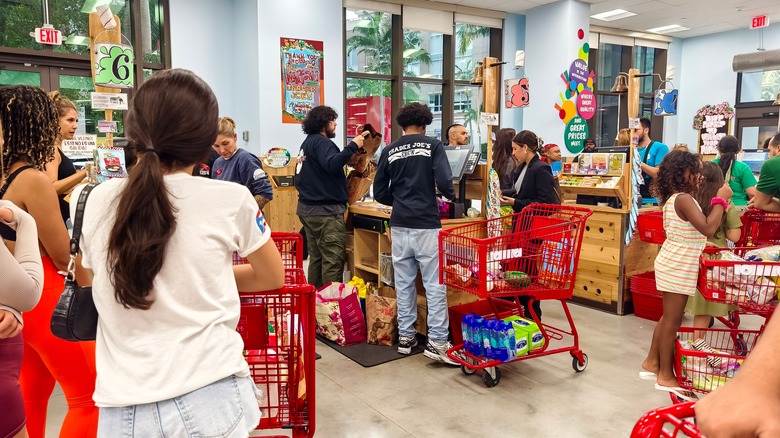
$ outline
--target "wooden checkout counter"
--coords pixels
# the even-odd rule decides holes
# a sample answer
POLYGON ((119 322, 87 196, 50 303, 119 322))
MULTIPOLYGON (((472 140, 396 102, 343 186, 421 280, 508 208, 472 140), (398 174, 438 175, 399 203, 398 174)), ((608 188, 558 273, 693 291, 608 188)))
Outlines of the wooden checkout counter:
MULTIPOLYGON (((629 226, 629 214, 626 193, 630 193, 628 178, 621 175, 602 179, 617 178, 618 182, 611 188, 571 186, 560 186, 566 202, 573 202, 578 194, 601 196, 619 199, 623 208, 582 205, 593 210, 593 215, 587 220, 579 261, 573 301, 588 306, 622 315, 633 311, 629 290, 629 279, 631 275, 652 270, 659 245, 643 243, 637 238, 632 239, 630 244, 625 245, 625 233, 629 226)), ((389 208, 374 202, 359 202, 349 208, 354 235, 348 238, 348 265, 353 274, 370 281, 379 281, 381 253, 391 254, 391 241, 386 232, 385 222, 389 222, 389 208)), ((296 214, 297 202, 297 192, 294 187, 274 186, 274 200, 265 208, 266 218, 273 231, 298 232, 301 226, 296 214)), ((482 185, 487 176, 487 166, 481 163, 466 182, 467 198, 477 200, 483 195, 482 185)), ((442 227, 446 229, 483 220, 479 218, 442 219, 442 227)), ((295 158, 284 168, 266 170, 270 175, 294 175, 295 158)), ((450 305, 466 302, 461 293, 456 299, 453 292, 449 290, 450 305)), ((583 177, 579 175, 562 173, 561 179, 583 177)), ((628 163, 623 174, 628 175, 628 163)))

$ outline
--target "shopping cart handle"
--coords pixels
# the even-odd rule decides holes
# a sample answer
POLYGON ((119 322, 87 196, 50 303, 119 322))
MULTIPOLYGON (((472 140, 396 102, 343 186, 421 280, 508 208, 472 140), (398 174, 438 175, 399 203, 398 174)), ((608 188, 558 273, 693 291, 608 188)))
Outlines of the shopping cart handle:
POLYGON ((699 432, 694 423, 686 420, 695 416, 694 406, 696 402, 688 402, 668 406, 651 411, 642 416, 637 422, 631 434, 631 438, 643 438, 676 437, 678 432, 685 436, 695 438, 701 437, 699 432), (672 426, 672 430, 664 430, 664 424, 668 424, 672 426))

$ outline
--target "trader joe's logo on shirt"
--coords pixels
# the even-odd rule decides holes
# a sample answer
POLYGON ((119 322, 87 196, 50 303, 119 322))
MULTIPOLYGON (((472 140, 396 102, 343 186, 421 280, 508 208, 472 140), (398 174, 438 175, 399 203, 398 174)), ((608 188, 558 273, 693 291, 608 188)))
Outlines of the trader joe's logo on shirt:
POLYGON ((261 233, 265 233, 266 227, 266 222, 262 213, 262 211, 258 210, 257 213, 256 217, 256 221, 257 225, 261 232, 261 233))
POLYGON ((219 176, 220 175, 221 175, 223 170, 224 169, 220 168, 215 171, 215 175, 219 176))

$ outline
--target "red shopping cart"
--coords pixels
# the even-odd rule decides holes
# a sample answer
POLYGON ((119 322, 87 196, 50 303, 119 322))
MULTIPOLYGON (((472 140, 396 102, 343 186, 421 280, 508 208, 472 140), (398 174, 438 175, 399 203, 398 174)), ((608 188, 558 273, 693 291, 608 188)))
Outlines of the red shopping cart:
MULTIPOLYGON (((271 238, 275 243, 282 258, 283 264, 285 271, 285 284, 305 284, 306 280, 303 268, 303 239, 302 235, 298 233, 278 232, 271 232, 271 238)), ((237 265, 248 264, 247 259, 239 256, 238 253, 233 253, 233 264, 237 265)))
POLYGON ((238 329, 245 341, 245 353, 252 377, 263 396, 261 407, 262 417, 257 429, 292 429, 293 438, 313 437, 315 429, 315 317, 314 287, 310 285, 289 285, 277 290, 261 292, 241 293, 241 319, 238 329))
POLYGON ((447 351, 448 356, 460 364, 463 373, 467 375, 483 369, 483 383, 490 388, 497 385, 502 377, 497 365, 548 355, 567 352, 573 357, 572 366, 577 373, 583 371, 587 365, 587 356, 579 349, 578 334, 566 302, 572 295, 585 222, 592 210, 572 206, 532 204, 516 215, 483 221, 441 231, 439 240, 440 258, 440 281, 445 285, 468 292, 488 301, 482 316, 501 318, 511 315, 524 315, 520 297, 528 297, 525 303, 541 336, 533 336, 533 344, 529 352, 509 361, 502 361, 474 355, 466 350, 462 343, 447 351), (557 328, 541 322, 532 305, 535 300, 556 300, 561 303, 569 325, 568 329, 557 328), (506 307, 507 302, 492 301, 500 297, 509 298, 515 303, 510 308, 506 307))
MULTIPOLYGON (((311 437, 315 433, 315 314, 314 287, 307 284, 303 269, 303 237, 297 233, 272 232, 271 236, 281 255, 285 271, 285 286, 278 290, 259 292, 240 292, 241 313, 237 329, 244 341, 245 353, 252 377, 265 398, 261 405, 262 417, 258 429, 292 429, 293 438, 311 437)), ((233 253, 233 265, 247 264, 247 260, 233 253)))
POLYGON ((780 213, 768 212, 760 210, 748 210, 742 215, 741 219, 743 224, 740 239, 736 242, 736 246, 741 247, 766 246, 780 244, 780 213))
POLYGON ((669 406, 651 411, 642 416, 637 422, 631 433, 631 438, 663 438, 686 437, 697 438, 702 437, 694 424, 686 419, 693 418, 695 414, 694 407, 695 402, 688 402, 669 406))

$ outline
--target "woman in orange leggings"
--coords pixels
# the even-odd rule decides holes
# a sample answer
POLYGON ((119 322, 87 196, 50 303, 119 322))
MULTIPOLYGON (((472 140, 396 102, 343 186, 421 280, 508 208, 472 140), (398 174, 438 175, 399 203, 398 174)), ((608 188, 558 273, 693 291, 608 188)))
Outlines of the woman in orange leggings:
MULTIPOLYGON (((5 143, 2 156, 3 174, 7 175, 4 192, 0 198, 11 201, 31 215, 36 221, 44 272, 44 285, 40 303, 31 311, 24 314, 24 353, 20 380, 27 418, 27 427, 30 438, 42 438, 45 434, 48 403, 56 380, 62 387, 69 409, 61 428, 60 437, 96 437, 98 411, 92 400, 95 382, 94 343, 77 343, 65 341, 53 336, 50 329, 50 321, 53 309, 64 287, 64 278, 56 272, 66 269, 69 259, 69 235, 59 213, 59 203, 51 182, 42 171, 45 163, 53 158, 54 144, 59 128, 59 117, 53 101, 39 88, 24 86, 0 87, 0 115, 5 143)), ((12 230, 0 227, 0 233, 13 253, 15 236, 12 230)))

